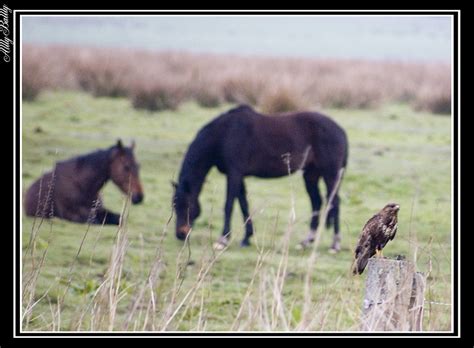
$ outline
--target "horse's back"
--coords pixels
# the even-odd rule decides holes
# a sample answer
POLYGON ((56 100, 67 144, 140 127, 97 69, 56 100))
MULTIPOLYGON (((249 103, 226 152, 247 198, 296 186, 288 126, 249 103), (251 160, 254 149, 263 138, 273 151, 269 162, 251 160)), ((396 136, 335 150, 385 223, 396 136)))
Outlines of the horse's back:
POLYGON ((281 118, 286 118, 291 122, 298 124, 299 128, 305 129, 312 132, 312 133, 317 132, 319 137, 326 137, 330 138, 335 139, 342 142, 346 141, 346 135, 344 129, 334 120, 330 117, 324 114, 317 112, 311 112, 307 111, 305 112, 300 112, 284 114, 281 118))
POLYGON ((31 216, 46 217, 53 213, 54 193, 54 189, 53 176, 52 172, 47 172, 30 186, 26 193, 25 198, 24 206, 26 215, 31 216))
POLYGON ((295 170, 305 163, 326 169, 332 169, 337 170, 346 165, 347 151, 347 140, 345 132, 337 123, 327 116, 314 112, 299 112, 276 115, 267 115, 261 114, 246 106, 242 106, 231 110, 216 119, 214 134, 221 136, 222 158, 218 166, 222 172, 227 172, 226 167, 235 166, 242 167, 246 174, 264 177, 278 177, 288 174, 288 169, 281 157, 287 154, 291 157, 291 171, 295 170))
POLYGON ((347 142, 347 138, 344 130, 338 123, 328 116, 318 112, 303 111, 301 112, 292 112, 270 115, 260 114, 246 104, 232 109, 218 118, 221 124, 225 125, 225 129, 234 128, 239 128, 245 130, 250 134, 259 137, 267 132, 272 132, 276 134, 281 134, 285 137, 292 138, 298 136, 303 136, 307 134, 314 137, 316 135, 322 138, 326 137, 342 143, 347 142))
POLYGON ((315 142, 315 147, 320 150, 320 155, 329 156, 330 160, 336 165, 338 169, 347 165, 348 151, 348 141, 346 132, 337 122, 328 116, 317 112, 304 112, 296 114, 296 117, 301 119, 304 128, 308 128, 310 131, 310 135, 315 142))

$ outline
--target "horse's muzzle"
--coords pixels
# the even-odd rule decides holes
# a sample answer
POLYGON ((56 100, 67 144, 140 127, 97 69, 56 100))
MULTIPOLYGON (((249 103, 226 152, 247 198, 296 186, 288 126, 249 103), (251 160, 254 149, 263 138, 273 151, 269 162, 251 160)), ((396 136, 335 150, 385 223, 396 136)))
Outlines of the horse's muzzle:
POLYGON ((143 193, 134 193, 131 198, 132 203, 135 204, 141 203, 143 201, 144 197, 143 193))
POLYGON ((177 239, 182 240, 180 241, 184 241, 185 240, 187 235, 185 233, 178 231, 176 234, 177 239))
POLYGON ((186 239, 188 234, 190 230, 190 226, 184 225, 177 229, 176 234, 177 239, 182 240, 182 241, 186 239))

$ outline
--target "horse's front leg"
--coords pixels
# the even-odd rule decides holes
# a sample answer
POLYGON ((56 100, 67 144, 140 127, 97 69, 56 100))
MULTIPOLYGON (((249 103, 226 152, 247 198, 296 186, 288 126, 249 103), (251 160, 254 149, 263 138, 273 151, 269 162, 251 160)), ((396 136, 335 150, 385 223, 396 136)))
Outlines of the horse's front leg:
POLYGON ((94 217, 91 221, 92 223, 96 224, 115 225, 119 225, 120 223, 120 215, 103 208, 97 210, 94 217))
POLYGON ((94 224, 115 225, 120 225, 120 215, 112 212, 108 210, 103 206, 103 202, 100 196, 98 195, 95 200, 91 213, 90 222, 94 224))
POLYGON ((215 245, 215 248, 220 250, 227 246, 230 238, 230 229, 233 206, 235 198, 239 196, 242 181, 242 177, 238 175, 227 175, 227 186, 226 201, 224 209, 224 213, 225 217, 224 226, 222 234, 218 241, 215 245))

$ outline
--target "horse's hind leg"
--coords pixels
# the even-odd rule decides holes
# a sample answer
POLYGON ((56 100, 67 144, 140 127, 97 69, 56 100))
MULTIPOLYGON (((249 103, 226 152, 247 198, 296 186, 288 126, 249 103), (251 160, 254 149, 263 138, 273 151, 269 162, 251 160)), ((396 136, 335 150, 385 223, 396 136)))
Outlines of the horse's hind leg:
POLYGON ((239 199, 239 202, 243 216, 244 220, 245 228, 245 236, 243 240, 241 242, 241 247, 245 247, 250 245, 250 238, 253 234, 253 227, 252 220, 251 220, 248 208, 248 203, 246 197, 246 191, 244 182, 242 181, 238 199, 239 199))
POLYGON ((327 190, 327 204, 329 204, 329 210, 326 219, 326 226, 329 228, 332 224, 334 227, 334 233, 333 242, 329 252, 335 253, 340 251, 340 246, 341 240, 339 224, 339 204, 340 202, 338 192, 339 187, 342 176, 342 169, 336 172, 330 172, 332 173, 324 176, 324 180, 326 184, 327 190))
POLYGON ((303 247, 307 246, 314 241, 314 240, 319 223, 319 217, 322 201, 318 186, 318 182, 320 177, 319 172, 313 168, 309 168, 305 170, 303 175, 306 189, 310 198, 312 207, 312 215, 310 225, 310 231, 308 235, 302 243, 301 243, 303 247))

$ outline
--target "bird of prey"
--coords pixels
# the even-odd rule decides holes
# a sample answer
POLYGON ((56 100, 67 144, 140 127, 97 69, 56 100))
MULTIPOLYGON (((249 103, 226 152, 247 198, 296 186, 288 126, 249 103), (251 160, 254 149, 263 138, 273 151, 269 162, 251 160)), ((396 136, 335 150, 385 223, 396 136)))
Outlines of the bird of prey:
POLYGON ((355 259, 353 265, 353 274, 361 274, 364 270, 368 262, 369 258, 376 254, 378 257, 382 257, 382 250, 388 242, 394 238, 397 231, 397 214, 400 208, 399 204, 393 203, 389 203, 366 223, 360 236, 355 252, 355 259))

